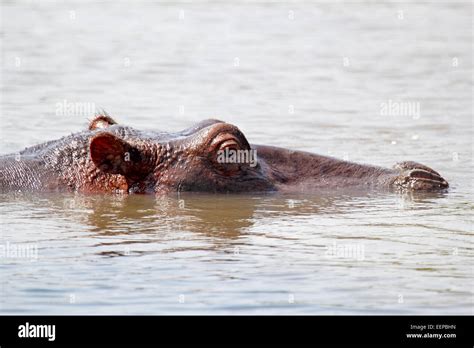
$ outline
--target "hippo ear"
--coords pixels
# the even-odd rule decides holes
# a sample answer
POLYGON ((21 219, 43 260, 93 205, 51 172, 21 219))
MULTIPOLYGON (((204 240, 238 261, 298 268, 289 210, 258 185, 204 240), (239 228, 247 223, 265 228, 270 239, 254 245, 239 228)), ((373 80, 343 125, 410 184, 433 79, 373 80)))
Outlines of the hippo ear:
POLYGON ((112 174, 121 174, 127 176, 141 176, 141 170, 137 170, 137 168, 141 168, 142 157, 139 150, 120 138, 112 134, 104 132, 101 132, 94 136, 90 141, 90 155, 93 162, 101 171, 112 174))
POLYGON ((93 130, 101 128, 106 128, 112 125, 117 124, 117 122, 108 115, 105 113, 103 114, 99 114, 97 115, 90 121, 89 126, 89 130, 93 130))

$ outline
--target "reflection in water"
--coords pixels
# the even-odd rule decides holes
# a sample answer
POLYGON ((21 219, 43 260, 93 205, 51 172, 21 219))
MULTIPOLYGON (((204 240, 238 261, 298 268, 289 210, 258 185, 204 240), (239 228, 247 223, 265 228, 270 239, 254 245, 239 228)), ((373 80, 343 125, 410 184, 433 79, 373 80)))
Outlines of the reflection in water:
POLYGON ((335 313, 340 303, 349 303, 341 312, 375 312, 408 313, 412 309, 397 307, 396 299, 400 291, 408 292, 419 303, 427 302, 426 292, 439 284, 440 278, 447 288, 437 288, 452 312, 463 312, 466 306, 459 298, 468 299, 464 285, 469 274, 463 266, 472 252, 463 243, 468 237, 462 224, 457 222, 458 229, 454 230, 448 221, 443 221, 443 207, 449 195, 441 193, 420 193, 404 195, 387 193, 347 192, 321 192, 316 195, 237 195, 182 194, 178 197, 157 197, 146 195, 42 195, 20 194, 0 196, 0 205, 4 218, 1 241, 32 244, 38 247, 38 256, 34 263, 6 258, 0 269, 7 280, 19 272, 23 275, 5 287, 3 311, 14 314, 25 300, 22 291, 35 294, 29 307, 41 312, 65 313, 91 310, 108 313, 119 313, 126 297, 126 308, 135 313, 193 313, 212 309, 214 313, 242 311, 246 313, 252 308, 262 310, 267 302, 269 311, 284 312, 335 313), (105 303, 88 302, 88 298, 94 299, 107 289, 115 290, 120 297, 105 303), (45 289, 57 289, 51 295, 55 301, 35 303, 34 298, 45 289), (82 297, 81 305, 69 307, 61 300, 70 292, 82 297), (177 308, 176 297, 184 293, 194 296, 195 302, 177 308), (301 306, 287 307, 287 294, 296 294, 301 306), (453 264, 453 249, 464 262, 453 264), (349 292, 358 302, 343 300, 349 292), (25 223, 25 216, 35 225, 34 229, 25 223), (327 309, 319 308, 318 303, 325 303, 327 309), (262 290, 264 284, 264 297, 257 296, 262 290))
POLYGON ((0 195, 0 202, 21 205, 41 214, 36 218, 53 216, 69 219, 80 225, 89 226, 88 230, 99 236, 142 235, 150 242, 155 242, 161 232, 169 234, 183 232, 197 233, 210 238, 235 239, 244 234, 256 221, 281 217, 296 219, 299 216, 341 215, 354 209, 364 209, 376 202, 380 203, 386 200, 399 206, 415 209, 429 209, 431 203, 436 204, 437 200, 446 196, 445 192, 415 192, 400 194, 343 190, 340 194, 333 191, 322 191, 315 195, 274 193, 254 195, 240 194, 221 195, 200 193, 182 193, 178 196, 127 195, 35 194, 28 193, 4 194, 0 195))

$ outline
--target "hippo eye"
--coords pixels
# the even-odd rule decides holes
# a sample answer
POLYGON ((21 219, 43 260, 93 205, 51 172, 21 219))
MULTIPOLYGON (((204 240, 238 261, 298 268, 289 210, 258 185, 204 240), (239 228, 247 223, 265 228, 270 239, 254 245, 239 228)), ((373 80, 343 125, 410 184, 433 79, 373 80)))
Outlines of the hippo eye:
POLYGON ((210 145, 209 150, 210 152, 215 154, 223 151, 236 150, 242 149, 241 143, 240 143, 239 139, 234 136, 230 134, 221 134, 216 137, 215 138, 210 145))
POLYGON ((222 174, 229 175, 238 172, 240 167, 239 163, 236 159, 236 155, 238 151, 242 148, 240 144, 234 137, 222 140, 215 145, 213 150, 213 154, 214 162, 216 167, 222 174))
POLYGON ((217 151, 225 151, 226 149, 233 150, 238 150, 240 149, 240 145, 239 144, 236 140, 232 139, 228 139, 230 140, 223 141, 219 146, 219 150, 217 151))

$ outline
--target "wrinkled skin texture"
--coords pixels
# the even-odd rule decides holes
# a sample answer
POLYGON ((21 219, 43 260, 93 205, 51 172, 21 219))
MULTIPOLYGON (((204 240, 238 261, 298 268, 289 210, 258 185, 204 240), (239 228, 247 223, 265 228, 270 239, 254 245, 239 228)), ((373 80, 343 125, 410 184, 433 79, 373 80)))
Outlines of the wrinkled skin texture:
POLYGON ((2 192, 15 191, 69 191, 89 193, 106 192, 165 194, 180 191, 213 192, 241 192, 296 191, 309 192, 324 189, 353 187, 389 189, 398 191, 429 190, 444 190, 449 185, 437 172, 426 166, 411 161, 399 163, 392 169, 353 163, 315 154, 269 146, 251 145, 236 126, 217 120, 206 120, 178 133, 142 131, 117 124, 109 115, 98 115, 90 122, 88 130, 28 148, 17 154, 0 156, 0 188, 2 192), (258 161, 252 164, 248 161, 244 163, 222 163, 218 158, 219 152, 227 150, 256 150, 258 161))

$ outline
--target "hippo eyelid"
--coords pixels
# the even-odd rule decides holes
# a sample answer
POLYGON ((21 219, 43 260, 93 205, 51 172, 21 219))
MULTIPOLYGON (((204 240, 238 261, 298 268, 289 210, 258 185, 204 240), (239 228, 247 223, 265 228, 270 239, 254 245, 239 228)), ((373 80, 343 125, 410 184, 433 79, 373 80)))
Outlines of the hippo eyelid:
POLYGON ((233 148, 233 147, 238 149, 240 148, 240 144, 234 139, 230 139, 223 141, 218 145, 219 150, 222 150, 226 148, 233 148))
POLYGON ((210 145, 210 151, 212 152, 216 152, 220 150, 224 149, 233 145, 237 145, 235 146, 240 149, 243 148, 238 138, 230 134, 221 134, 214 138, 210 145))
POLYGON ((244 135, 236 126, 226 123, 217 123, 212 125, 201 130, 200 138, 207 139, 198 146, 202 149, 207 149, 205 151, 214 150, 216 145, 221 142, 229 139, 233 139, 239 144, 242 149, 250 149, 250 145, 244 135))

